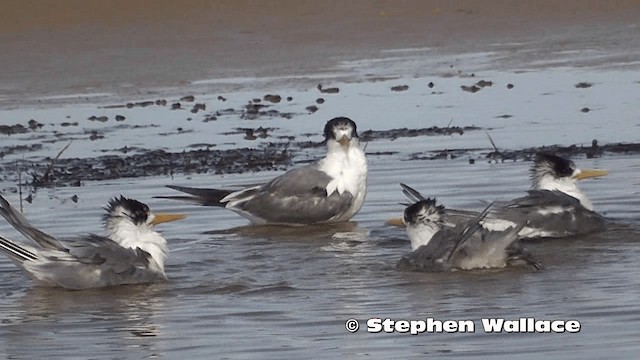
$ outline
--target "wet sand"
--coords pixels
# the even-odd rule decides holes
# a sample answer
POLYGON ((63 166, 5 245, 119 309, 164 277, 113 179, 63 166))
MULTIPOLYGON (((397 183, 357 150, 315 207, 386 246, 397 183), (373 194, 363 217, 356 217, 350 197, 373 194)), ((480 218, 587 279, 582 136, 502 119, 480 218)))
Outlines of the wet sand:
MULTIPOLYGON (((155 93, 166 87, 179 88, 201 79, 319 73, 330 71, 341 62, 366 58, 392 57, 398 54, 383 52, 388 49, 433 48, 435 53, 458 54, 483 51, 497 44, 545 43, 544 50, 532 55, 515 46, 510 57, 495 65, 503 68, 516 67, 533 58, 550 59, 556 51, 597 51, 616 54, 618 58, 635 57, 640 41, 637 20, 640 16, 640 1, 468 1, 407 0, 403 1, 214 1, 194 0, 181 2, 144 0, 134 2, 115 0, 88 3, 80 0, 62 1, 10 1, 2 7, 5 19, 0 25, 0 106, 13 106, 18 101, 53 94, 111 93, 124 98, 155 93)), ((611 58, 572 59, 572 65, 611 61, 611 58)), ((434 74, 435 68, 410 68, 405 75, 434 74)), ((377 70, 376 76, 390 75, 377 70)))

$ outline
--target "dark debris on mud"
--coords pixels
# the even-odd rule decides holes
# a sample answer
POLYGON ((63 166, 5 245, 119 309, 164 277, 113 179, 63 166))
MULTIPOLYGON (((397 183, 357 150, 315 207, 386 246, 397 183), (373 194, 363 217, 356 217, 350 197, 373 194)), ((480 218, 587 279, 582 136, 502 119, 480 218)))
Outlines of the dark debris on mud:
POLYGON ((26 133, 30 131, 29 128, 26 127, 20 124, 16 124, 14 125, 0 125, 0 134, 7 135, 17 134, 21 134, 26 133))
POLYGON ((0 147, 0 160, 5 156, 17 153, 24 153, 28 152, 41 150, 43 148, 43 144, 39 143, 35 143, 37 144, 23 145, 12 146, 4 147, 0 147))
POLYGON ((378 139, 388 139, 392 140, 403 137, 431 136, 444 135, 451 135, 455 134, 462 135, 466 131, 482 130, 482 128, 475 126, 467 126, 461 127, 457 126, 441 127, 434 126, 429 128, 413 129, 404 128, 387 130, 368 130, 361 133, 361 140, 368 141, 378 139))
MULTIPOLYGON (((243 173, 249 171, 283 170, 292 164, 292 152, 282 146, 272 145, 259 149, 243 148, 239 149, 225 150, 202 149, 179 152, 169 152, 162 150, 145 150, 128 156, 106 155, 93 158, 78 158, 56 159, 47 158, 42 161, 35 162, 26 160, 21 161, 20 166, 29 185, 36 187, 67 186, 81 186, 84 181, 117 179, 122 178, 134 178, 150 176, 197 173, 243 173)), ((14 164, 5 164, 0 167, 0 172, 7 174, 16 171, 14 164)))
MULTIPOLYGON (((179 152, 168 152, 164 150, 151 150, 136 148, 126 148, 121 151, 123 155, 107 155, 90 158, 46 158, 40 161, 30 160, 13 161, 0 164, 0 172, 5 179, 19 171, 24 184, 35 187, 70 186, 82 186, 85 181, 96 181, 123 178, 134 178, 150 176, 171 176, 175 174, 205 173, 222 174, 267 171, 284 171, 294 164, 295 149, 317 148, 321 143, 311 141, 293 142, 291 138, 285 141, 262 143, 259 148, 245 148, 225 150, 214 150, 215 145, 209 144, 206 148, 179 152)), ((549 146, 535 147, 519 150, 506 150, 473 148, 459 149, 445 149, 431 152, 410 154, 407 160, 425 160, 452 159, 467 156, 471 165, 480 160, 500 162, 509 161, 527 161, 533 159, 536 153, 541 151, 553 153, 566 157, 581 157, 592 158, 610 154, 640 154, 640 143, 616 143, 600 145, 595 139, 590 146, 549 146)), ((366 131, 373 139, 388 136, 390 132, 380 132, 366 131)), ((398 155, 394 152, 383 153, 367 153, 376 156, 398 155)), ((0 154, 7 154, 11 149, 2 148, 0 154)), ((402 131, 389 136, 407 135, 402 131)), ((296 159, 295 163, 304 163, 306 159, 296 159)))
POLYGON ((498 162, 513 161, 532 160, 537 152, 546 152, 565 157, 575 157, 596 158, 607 154, 628 155, 635 155, 640 154, 640 143, 615 143, 602 145, 598 145, 597 139, 593 141, 591 146, 581 146, 577 145, 563 146, 558 145, 534 147, 518 150, 499 150, 487 151, 487 149, 448 149, 433 151, 426 153, 414 153, 409 155, 408 160, 423 160, 454 159, 463 156, 468 156, 471 164, 481 159, 498 162))

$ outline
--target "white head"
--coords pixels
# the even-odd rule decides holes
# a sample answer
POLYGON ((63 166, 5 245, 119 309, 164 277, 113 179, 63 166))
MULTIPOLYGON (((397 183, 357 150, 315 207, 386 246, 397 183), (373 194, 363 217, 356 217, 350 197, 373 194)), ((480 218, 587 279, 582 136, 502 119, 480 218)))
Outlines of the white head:
POLYGON ((407 207, 404 212, 403 222, 406 226, 406 233, 411 242, 412 250, 419 248, 420 246, 428 244, 431 239, 443 227, 442 218, 444 211, 444 206, 436 204, 436 199, 428 198, 417 202, 407 207))
POLYGON ((164 272, 164 262, 168 252, 166 240, 158 233, 152 229, 154 226, 161 223, 179 220, 185 217, 184 215, 172 214, 153 214, 147 205, 134 199, 129 199, 122 196, 111 200, 105 210, 108 212, 102 217, 107 231, 107 236, 125 248, 140 249, 145 251, 150 254, 157 264, 160 270, 164 272))
POLYGON ((576 167, 573 161, 555 155, 544 153, 537 153, 531 170, 532 188, 539 190, 548 190, 552 191, 557 190, 565 193, 579 200, 584 207, 593 211, 593 205, 584 193, 577 187, 577 181, 580 180, 607 175, 607 171, 586 169, 582 170, 576 167))

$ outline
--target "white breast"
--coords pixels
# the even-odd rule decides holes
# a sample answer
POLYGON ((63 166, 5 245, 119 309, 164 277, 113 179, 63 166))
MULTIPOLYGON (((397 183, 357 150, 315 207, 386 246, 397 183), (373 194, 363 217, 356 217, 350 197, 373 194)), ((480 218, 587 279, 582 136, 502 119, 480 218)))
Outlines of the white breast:
POLYGON ((411 242, 411 246, 412 250, 417 250, 420 246, 427 245, 435 234, 436 232, 440 230, 439 227, 426 225, 427 224, 419 224, 415 225, 407 226, 406 230, 407 236, 411 242))
POLYGON ((349 219, 359 211, 363 204, 365 199, 367 186, 367 175, 368 171, 366 159, 364 152, 354 143, 347 152, 340 148, 330 148, 326 156, 319 164, 319 169, 332 178, 325 188, 328 197, 335 192, 341 195, 348 191, 354 198, 353 202, 348 211, 334 219, 340 221, 349 219))
POLYGON ((548 190, 552 191, 557 190, 569 195, 579 200, 582 206, 589 210, 593 211, 593 206, 591 202, 587 197, 578 187, 575 180, 569 178, 557 179, 550 177, 545 177, 540 180, 538 184, 537 189, 544 190, 548 190))
POLYGON ((319 164, 320 170, 324 172, 332 178, 326 188, 327 196, 329 196, 336 191, 341 194, 348 190, 355 197, 366 188, 367 166, 366 159, 363 151, 358 146, 352 146, 347 152, 340 149, 329 151, 326 157, 319 164))

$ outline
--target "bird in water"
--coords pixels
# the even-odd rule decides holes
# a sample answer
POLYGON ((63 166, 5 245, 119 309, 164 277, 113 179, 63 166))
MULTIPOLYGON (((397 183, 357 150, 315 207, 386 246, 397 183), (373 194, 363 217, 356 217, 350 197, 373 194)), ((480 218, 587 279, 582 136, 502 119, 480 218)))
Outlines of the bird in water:
POLYGON ((239 190, 204 188, 195 188, 171 185, 167 187, 189 194, 189 196, 158 196, 164 198, 190 201, 206 206, 222 207, 235 212, 250 220, 252 225, 276 224, 285 225, 301 225, 342 222, 350 220, 362 207, 366 195, 367 185, 367 163, 364 151, 360 147, 355 121, 345 117, 336 117, 327 122, 324 129, 324 143, 327 147, 327 153, 325 157, 308 165, 288 171, 264 184, 239 190))
MULTIPOLYGON (((480 223, 489 230, 501 230, 518 225, 525 221, 526 225, 519 233, 520 238, 558 238, 599 232, 606 229, 606 222, 604 217, 593 210, 593 205, 586 195, 578 188, 577 181, 608 175, 608 171, 591 169, 579 169, 573 161, 556 155, 540 152, 536 156, 530 170, 532 185, 532 190, 527 191, 527 195, 508 201, 495 201, 491 210, 480 223)), ((462 210, 447 209, 444 220, 458 224, 477 216, 477 212, 462 210)), ((387 223, 397 226, 404 226, 401 219, 391 219, 387 223)))
POLYGON ((411 244, 413 251, 401 259, 398 264, 398 268, 405 270, 424 271, 443 271, 499 268, 526 265, 536 269, 542 268, 530 254, 518 244, 518 233, 525 226, 526 222, 520 224, 501 231, 492 231, 482 227, 481 222, 487 215, 492 205, 490 205, 472 219, 468 220, 463 224, 454 225, 446 222, 446 209, 441 205, 437 205, 436 199, 425 198, 414 190, 410 191, 406 190, 402 191, 412 200, 417 201, 405 208, 403 220, 406 226, 406 232, 411 244))
POLYGON ((537 153, 531 169, 532 190, 527 191, 527 195, 505 202, 497 202, 492 212, 484 222, 484 226, 493 229, 501 229, 519 222, 523 219, 527 219, 528 223, 519 235, 524 238, 559 238, 603 231, 606 229, 606 222, 604 217, 594 211, 592 203, 584 193, 578 187, 577 181, 608 175, 608 171, 591 169, 579 169, 573 161, 556 155, 545 153, 537 153))
POLYGON ((103 236, 92 234, 62 239, 58 239, 36 228, 0 195, 0 215, 20 233, 35 243, 30 245, 0 236, 0 249, 38 285, 59 287, 77 290, 129 284, 149 283, 166 279, 164 265, 168 252, 166 240, 152 228, 161 223, 183 219, 185 215, 173 214, 153 214, 147 205, 136 200, 121 196, 110 201, 103 219, 107 235, 103 236))

